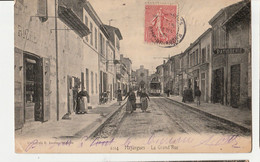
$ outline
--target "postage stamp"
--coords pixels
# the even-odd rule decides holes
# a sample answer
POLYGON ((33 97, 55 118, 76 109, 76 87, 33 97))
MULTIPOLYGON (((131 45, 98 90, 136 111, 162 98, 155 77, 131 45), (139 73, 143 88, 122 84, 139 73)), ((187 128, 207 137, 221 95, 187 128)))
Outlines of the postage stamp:
POLYGON ((176 4, 153 4, 147 3, 145 6, 145 37, 144 35, 145 42, 150 43, 158 44, 161 46, 173 47, 174 46, 181 42, 181 41, 184 37, 186 30, 182 30, 181 34, 180 31, 180 27, 186 28, 185 27, 185 22, 183 18, 180 19, 178 13, 178 5, 176 4))

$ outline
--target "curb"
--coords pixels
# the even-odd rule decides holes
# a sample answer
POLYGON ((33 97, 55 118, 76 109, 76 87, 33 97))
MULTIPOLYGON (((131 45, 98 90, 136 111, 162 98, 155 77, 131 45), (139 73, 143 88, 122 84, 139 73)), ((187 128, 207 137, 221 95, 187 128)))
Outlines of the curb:
POLYGON ((192 110, 197 112, 202 113, 207 116, 211 118, 213 118, 220 121, 236 127, 238 127, 244 132, 251 132, 251 129, 238 124, 234 122, 219 116, 215 115, 212 114, 202 110, 195 108, 194 107, 178 101, 165 97, 163 98, 165 98, 169 100, 170 100, 175 103, 186 107, 192 110))
POLYGON ((89 134, 88 132, 88 138, 92 138, 106 125, 115 114, 123 108, 126 104, 126 102, 124 103, 116 109, 110 113, 109 113, 107 118, 99 124, 93 125, 93 127, 92 126, 91 124, 81 130, 74 134, 74 137, 81 137, 83 132, 86 132, 88 130, 89 126, 93 128, 91 129, 89 134))

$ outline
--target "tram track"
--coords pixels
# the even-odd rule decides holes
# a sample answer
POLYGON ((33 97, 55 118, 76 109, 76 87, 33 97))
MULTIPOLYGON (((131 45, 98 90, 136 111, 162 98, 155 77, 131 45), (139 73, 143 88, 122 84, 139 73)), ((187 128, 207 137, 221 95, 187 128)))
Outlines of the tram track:
POLYGON ((251 132, 244 130, 239 127, 235 125, 230 125, 230 123, 223 122, 223 121, 212 118, 204 114, 186 107, 184 105, 178 104, 166 98, 154 98, 155 102, 158 106, 158 108, 162 108, 166 115, 180 125, 185 132, 188 133, 214 133, 231 134, 246 135, 250 135, 251 132), (173 105, 169 107, 168 105, 173 105))

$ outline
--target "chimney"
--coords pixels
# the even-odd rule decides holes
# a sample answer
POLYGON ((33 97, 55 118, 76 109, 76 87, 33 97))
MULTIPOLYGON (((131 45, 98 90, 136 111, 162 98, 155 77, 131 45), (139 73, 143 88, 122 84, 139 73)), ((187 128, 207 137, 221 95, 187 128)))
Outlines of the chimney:
POLYGON ((166 60, 163 60, 163 64, 167 63, 166 62, 166 60))

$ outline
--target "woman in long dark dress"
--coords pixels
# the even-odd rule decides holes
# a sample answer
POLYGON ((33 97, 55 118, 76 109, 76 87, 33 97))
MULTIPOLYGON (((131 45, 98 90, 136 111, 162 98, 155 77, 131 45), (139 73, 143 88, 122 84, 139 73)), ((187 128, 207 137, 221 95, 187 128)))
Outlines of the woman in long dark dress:
POLYGON ((127 97, 128 98, 126 107, 126 111, 130 112, 131 114, 136 108, 135 109, 136 103, 136 97, 134 92, 131 88, 130 90, 126 95, 124 99, 124 101, 127 97))
POLYGON ((76 112, 78 114, 84 114, 88 112, 88 108, 89 96, 88 92, 85 90, 81 91, 78 93, 78 100, 76 112))
POLYGON ((142 112, 146 112, 146 111, 148 107, 148 99, 150 102, 150 99, 148 95, 145 91, 144 89, 143 89, 140 94, 141 108, 142 112))

